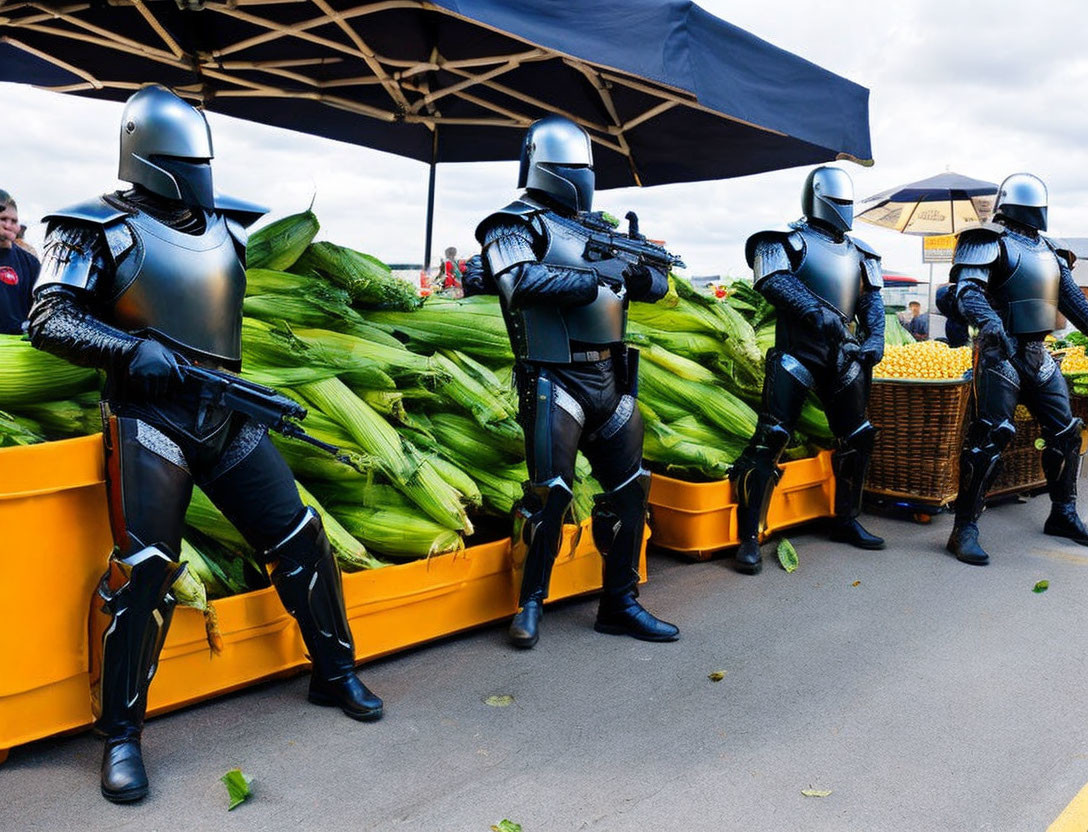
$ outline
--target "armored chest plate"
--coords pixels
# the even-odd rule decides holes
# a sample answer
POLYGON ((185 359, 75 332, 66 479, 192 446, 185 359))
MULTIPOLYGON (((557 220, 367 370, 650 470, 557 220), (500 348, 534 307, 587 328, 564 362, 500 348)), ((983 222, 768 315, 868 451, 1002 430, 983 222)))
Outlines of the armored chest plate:
MULTIPOLYGON (((561 309, 569 340, 591 344, 608 344, 623 341, 626 318, 626 300, 623 294, 618 294, 606 285, 600 285, 596 299, 588 305, 561 309)), ((591 262, 585 259, 584 254, 588 237, 571 224, 558 222, 549 213, 540 216, 547 235, 547 245, 541 263, 582 268, 593 268, 603 274, 619 278, 625 265, 621 260, 615 258, 591 262)))
POLYGON ((245 270, 223 217, 206 213, 206 228, 200 236, 179 232, 142 213, 126 219, 137 242, 136 250, 118 266, 112 304, 114 323, 131 332, 145 331, 196 357, 231 367, 240 365, 242 305, 245 293, 245 270))
POLYGON ((1057 257, 1043 239, 1031 240, 1019 235, 1005 234, 1002 238, 1009 275, 1002 281, 991 280, 990 290, 999 306, 1004 308, 1005 325, 1011 335, 1050 332, 1056 327, 1061 273, 1057 257))
POLYGON ((805 244, 804 258, 795 276, 815 294, 839 311, 849 320, 854 318, 858 299, 861 289, 861 264, 859 251, 848 238, 838 243, 807 228, 799 228, 799 232, 803 237, 805 244))

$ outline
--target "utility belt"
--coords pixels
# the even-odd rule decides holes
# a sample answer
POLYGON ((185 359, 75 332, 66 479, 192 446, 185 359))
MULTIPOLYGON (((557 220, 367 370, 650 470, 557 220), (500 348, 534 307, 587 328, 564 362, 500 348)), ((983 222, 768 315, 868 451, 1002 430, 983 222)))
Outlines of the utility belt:
POLYGON ((525 385, 534 386, 537 378, 542 371, 550 367, 584 370, 588 369, 587 365, 609 362, 610 366, 607 370, 602 368, 602 372, 612 371, 615 375, 617 391, 637 397, 639 350, 624 344, 606 346, 596 350, 579 350, 572 348, 571 352, 572 360, 564 364, 540 362, 534 362, 520 358, 515 365, 514 383, 519 386, 525 385))

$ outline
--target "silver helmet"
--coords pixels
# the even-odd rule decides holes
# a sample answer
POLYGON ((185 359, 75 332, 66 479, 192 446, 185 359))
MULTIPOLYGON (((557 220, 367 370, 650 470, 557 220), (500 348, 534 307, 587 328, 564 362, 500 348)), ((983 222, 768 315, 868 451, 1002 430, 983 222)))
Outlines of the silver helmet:
POLYGON ((126 103, 122 116, 120 138, 119 178, 144 187, 160 196, 211 209, 214 204, 210 159, 214 158, 210 130, 204 115, 172 92, 159 85, 148 85, 133 94, 126 103))
POLYGON ((994 207, 994 216, 1001 216, 1039 231, 1047 231, 1047 217, 1048 195, 1047 188, 1040 178, 1028 173, 1016 173, 1007 177, 1000 185, 994 207))
POLYGON ((820 166, 810 172, 805 182, 802 195, 802 210, 806 219, 820 221, 843 233, 852 229, 854 198, 852 180, 844 170, 830 166, 820 166))
POLYGON ((542 191, 573 211, 591 211, 595 181, 590 137, 586 131, 569 119, 556 115, 549 115, 533 123, 527 131, 522 148, 518 187, 542 191))

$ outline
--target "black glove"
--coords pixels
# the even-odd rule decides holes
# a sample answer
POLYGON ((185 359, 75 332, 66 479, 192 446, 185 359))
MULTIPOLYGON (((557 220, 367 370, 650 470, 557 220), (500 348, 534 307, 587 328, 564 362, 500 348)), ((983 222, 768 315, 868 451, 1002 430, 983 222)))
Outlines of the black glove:
POLYGON ((486 269, 480 255, 474 255, 466 261, 464 271, 462 275, 462 286, 465 297, 484 294, 494 294, 498 292, 493 279, 486 269))
POLYGON ((173 383, 180 383, 182 379, 180 370, 172 352, 155 340, 143 340, 133 352, 127 366, 126 383, 132 387, 148 396, 156 396, 167 392, 173 383))
POLYGON ((983 351, 992 351, 998 354, 1001 359, 1010 359, 1016 354, 1017 342, 1007 334, 1002 323, 997 320, 987 320, 979 330, 977 338, 983 351))
POLYGON ((884 352, 884 343, 883 339, 867 339, 860 348, 857 359, 861 364, 867 368, 871 368, 881 362, 884 352))
POLYGON ((851 338, 847 338, 842 341, 839 347, 836 359, 837 371, 841 376, 846 371, 852 363, 860 361, 860 356, 861 348, 857 341, 851 338))
POLYGON ((645 297, 651 290, 653 286, 653 275, 648 267, 640 263, 635 263, 627 266, 623 272, 623 277, 629 293, 634 298, 645 297))
POLYGON ((605 273, 597 272, 597 276, 600 283, 606 286, 618 295, 623 295, 627 287, 623 276, 619 277, 605 273))
POLYGON ((817 333, 835 343, 845 340, 848 334, 841 317, 830 309, 822 305, 816 305, 804 311, 800 317, 802 323, 812 329, 817 333))

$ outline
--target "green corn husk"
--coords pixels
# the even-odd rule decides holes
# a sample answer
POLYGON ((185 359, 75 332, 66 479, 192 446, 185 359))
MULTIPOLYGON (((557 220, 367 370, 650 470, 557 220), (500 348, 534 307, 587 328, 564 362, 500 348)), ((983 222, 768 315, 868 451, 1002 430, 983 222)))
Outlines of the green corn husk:
POLYGON ((45 432, 41 425, 25 417, 16 416, 0 411, 0 447, 6 447, 36 444, 46 441, 45 432))
POLYGON ((627 342, 642 349, 649 345, 658 345, 675 354, 697 361, 718 356, 722 353, 722 344, 721 340, 699 332, 684 332, 652 329, 643 325, 633 323, 628 326, 627 342))
POLYGON ((419 515, 415 509, 403 510, 391 508, 374 509, 349 505, 337 505, 332 507, 346 529, 371 549, 390 559, 413 559, 462 550, 465 544, 459 534, 419 515))
MULTIPOLYGON (((519 456, 505 453, 484 435, 477 424, 468 418, 453 413, 434 413, 430 419, 430 430, 441 450, 457 463, 470 465, 474 467, 489 468, 511 464, 519 456)), ((519 455, 525 454, 523 446, 519 455)))
POLYGON ((338 458, 321 449, 307 443, 285 437, 277 433, 271 433, 270 438, 295 475, 308 481, 349 482, 372 475, 377 468, 368 457, 346 446, 340 446, 339 456, 347 457, 347 461, 338 458))
POLYGON ((302 386, 298 391, 312 404, 342 425, 385 475, 429 516, 444 526, 471 534, 472 525, 460 501, 460 496, 421 455, 403 443, 396 431, 371 407, 356 396, 337 378, 302 386))
POLYGON ((458 350, 441 350, 442 354, 452 361, 476 383, 482 385, 487 392, 499 399, 503 399, 510 391, 509 375, 503 379, 487 366, 468 355, 458 350))
POLYGON ((351 298, 348 292, 315 275, 303 275, 269 269, 249 268, 246 272, 246 296, 279 295, 305 299, 310 303, 321 307, 350 308, 351 298))
POLYGON ((320 228, 316 215, 309 210, 282 218, 250 234, 246 245, 247 267, 254 268, 285 270, 292 266, 310 244, 320 228))
POLYGON ((214 581, 209 581, 205 576, 201 576, 206 586, 209 598, 226 597, 270 586, 268 576, 263 566, 257 563, 251 554, 242 554, 238 547, 222 544, 189 524, 185 531, 185 537, 203 555, 203 559, 214 581))
POLYGON ((22 406, 70 398, 80 393, 99 388, 99 375, 96 370, 77 366, 46 352, 34 348, 29 341, 18 335, 0 335, 0 406, 0 410, 17 409, 22 406))
POLYGON ((196 609, 201 612, 204 618, 206 640, 213 654, 217 655, 222 652, 223 642, 218 623, 218 617, 214 605, 208 598, 207 586, 202 579, 201 572, 193 567, 197 562, 203 569, 207 570, 206 558, 188 541, 183 539, 181 544, 180 561, 186 565, 172 585, 171 592, 179 605, 196 609))
POLYGON ((834 439, 834 435, 830 428, 825 414, 816 397, 810 394, 803 407, 797 425, 797 430, 806 435, 813 438, 826 441, 834 439))
POLYGON ((89 391, 65 400, 53 401, 24 405, 19 408, 18 417, 28 417, 41 427, 47 437, 51 439, 60 439, 91 434, 101 430, 101 417, 98 405, 100 397, 97 391, 89 391))
POLYGON ((271 293, 246 297, 243 303, 244 316, 274 324, 286 322, 292 326, 303 328, 308 327, 329 329, 389 344, 399 343, 381 328, 372 326, 353 308, 334 303, 318 304, 304 298, 288 294, 271 293))
POLYGON ((671 472, 696 472, 710 479, 721 479, 727 476, 729 468, 734 460, 726 453, 698 442, 693 442, 663 423, 647 421, 644 436, 644 458, 656 467, 662 467, 671 472))
POLYGON ((354 441, 392 481, 398 483, 406 481, 414 473, 414 467, 408 457, 398 434, 376 411, 348 389, 339 379, 333 378, 312 384, 301 385, 297 390, 308 402, 342 427, 354 441))
POLYGON ((407 418, 407 413, 403 403, 403 394, 395 390, 375 390, 364 388, 357 388, 352 387, 352 391, 379 413, 400 422, 407 418))
POLYGON ((502 399, 492 393, 457 363, 441 353, 436 353, 431 360, 439 375, 436 384, 436 390, 456 403, 473 417, 479 425, 484 426, 490 423, 505 421, 513 416, 502 399))
POLYGON ((477 483, 482 495, 484 509, 500 516, 510 515, 515 503, 523 497, 522 485, 529 477, 524 461, 518 465, 492 469, 476 468, 470 465, 465 465, 464 470, 477 483))
POLYGON ((456 344, 460 351, 485 360, 512 361, 513 357, 505 325, 497 306, 468 308, 464 300, 437 304, 428 303, 413 313, 379 311, 369 314, 366 320, 379 327, 405 337, 412 344, 432 351, 456 344))
POLYGON ((749 441, 743 438, 723 433, 701 422, 694 415, 690 415, 672 422, 668 426, 687 440, 722 453, 727 457, 730 463, 740 456, 749 441))
POLYGON ((678 378, 650 362, 640 365, 640 384, 653 408, 664 417, 661 403, 667 402, 686 409, 685 413, 698 412, 710 423, 734 436, 748 438, 754 433, 757 422, 757 413, 739 398, 723 388, 713 385, 690 381, 678 378))
POLYGON ((349 572, 378 568, 387 565, 368 553, 363 543, 356 539, 302 484, 296 481, 296 487, 303 503, 313 508, 320 515, 325 532, 335 557, 343 570, 349 572))
POLYGON ((697 362, 673 353, 658 345, 652 345, 648 348, 640 351, 640 358, 655 364, 678 378, 710 384, 719 384, 719 377, 715 373, 697 362))
POLYGON ((376 258, 329 242, 318 242, 310 245, 291 268, 301 274, 315 272, 348 291, 354 304, 401 310, 413 310, 422 303, 415 288, 409 283, 394 276, 388 266, 376 258))
POLYGON ((476 482, 459 466, 438 454, 432 454, 427 457, 429 462, 446 483, 460 493, 465 504, 474 508, 479 508, 482 504, 482 495, 476 482))
POLYGON ((431 362, 425 357, 411 352, 395 339, 393 345, 359 336, 318 328, 295 328, 290 333, 307 347, 314 360, 346 370, 342 377, 347 383, 361 385, 366 382, 352 375, 355 366, 360 362, 373 363, 394 379, 414 381, 428 376, 431 372, 431 362))

